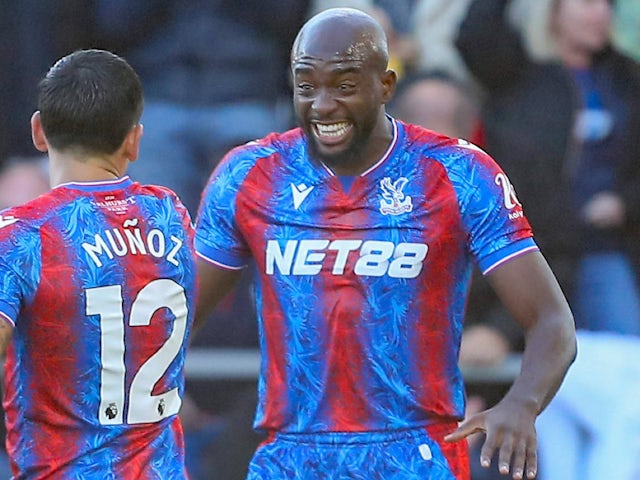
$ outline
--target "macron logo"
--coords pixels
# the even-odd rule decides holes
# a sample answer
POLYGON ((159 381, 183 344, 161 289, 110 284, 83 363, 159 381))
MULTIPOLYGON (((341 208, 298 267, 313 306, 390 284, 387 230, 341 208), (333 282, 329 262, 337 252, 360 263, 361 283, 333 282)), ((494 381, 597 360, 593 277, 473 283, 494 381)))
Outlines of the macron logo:
POLYGON ((301 204, 309 194, 314 188, 314 186, 308 187, 303 183, 296 186, 291 182, 291 192, 292 190, 294 208, 297 210, 301 204))
POLYGON ((2 228, 10 225, 18 221, 18 218, 16 218, 12 216, 8 216, 4 217, 0 214, 0 228, 2 228))

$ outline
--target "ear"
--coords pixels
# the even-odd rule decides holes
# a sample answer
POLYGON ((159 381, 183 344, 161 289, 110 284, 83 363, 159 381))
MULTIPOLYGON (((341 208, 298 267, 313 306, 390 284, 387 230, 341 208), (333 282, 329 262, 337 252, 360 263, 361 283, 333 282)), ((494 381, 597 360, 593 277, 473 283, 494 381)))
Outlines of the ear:
POLYGON ((47 152, 49 148, 43 128, 39 111, 35 111, 31 118, 31 128, 32 140, 35 147, 38 151, 43 152, 47 152))
POLYGON ((138 158, 140 141, 143 134, 143 124, 138 123, 131 129, 125 138, 123 145, 124 149, 123 152, 125 157, 130 161, 134 161, 138 158))
POLYGON ((381 75, 382 91, 382 95, 383 103, 388 103, 393 97, 395 93, 397 81, 397 73, 393 70, 387 70, 381 75))

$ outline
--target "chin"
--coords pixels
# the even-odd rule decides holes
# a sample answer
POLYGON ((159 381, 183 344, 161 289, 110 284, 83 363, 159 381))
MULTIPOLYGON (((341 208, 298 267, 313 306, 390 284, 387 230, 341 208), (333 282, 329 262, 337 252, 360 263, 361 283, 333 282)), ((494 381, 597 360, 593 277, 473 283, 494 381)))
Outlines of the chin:
POLYGON ((314 137, 308 135, 309 141, 309 151, 312 157, 323 162, 324 163, 330 165, 348 165, 351 161, 356 150, 350 145, 346 148, 340 150, 328 152, 324 150, 314 137))

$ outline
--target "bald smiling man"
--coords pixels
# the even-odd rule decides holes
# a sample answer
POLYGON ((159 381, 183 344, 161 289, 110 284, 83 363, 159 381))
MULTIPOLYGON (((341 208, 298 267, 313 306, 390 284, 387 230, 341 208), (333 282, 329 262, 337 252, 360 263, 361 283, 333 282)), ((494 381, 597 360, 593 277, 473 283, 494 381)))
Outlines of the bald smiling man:
POLYGON ((494 452, 499 451, 499 470, 516 478, 533 478, 537 471, 535 418, 555 393, 575 355, 575 335, 572 315, 552 272, 534 242, 532 231, 506 175, 490 157, 472 144, 393 119, 384 108, 395 92, 396 74, 387 68, 388 52, 384 31, 374 19, 356 9, 328 9, 310 19, 301 29, 292 48, 293 101, 299 128, 266 137, 230 151, 211 176, 201 204, 195 233, 200 285, 197 318, 200 322, 229 290, 252 256, 256 265, 256 297, 262 359, 259 382, 259 402, 253 426, 269 435, 249 463, 248 480, 301 479, 470 479, 466 436, 479 430, 487 433, 480 461, 487 467, 494 452), (457 361, 470 276, 475 261, 526 334, 527 342, 521 374, 499 405, 464 420, 465 389, 457 361))

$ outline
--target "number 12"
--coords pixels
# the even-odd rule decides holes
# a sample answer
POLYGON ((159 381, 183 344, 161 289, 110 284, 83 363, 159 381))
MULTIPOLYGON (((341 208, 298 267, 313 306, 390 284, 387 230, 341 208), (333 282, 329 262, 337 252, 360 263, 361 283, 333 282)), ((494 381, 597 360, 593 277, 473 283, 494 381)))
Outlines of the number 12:
MULTIPOLYGON (((132 327, 149 326, 154 312, 161 308, 169 308, 175 317, 173 332, 161 348, 141 365, 134 377, 128 392, 128 410, 126 417, 126 424, 154 423, 178 413, 182 401, 177 387, 158 395, 152 395, 152 389, 168 368, 180 351, 185 337, 188 310, 186 296, 183 287, 171 279, 156 279, 141 289, 132 304, 131 312, 128 324, 132 327)), ((125 324, 123 309, 122 288, 120 284, 86 289, 86 315, 100 315, 100 334, 101 375, 100 402, 98 416, 99 422, 104 425, 117 425, 125 423, 124 415, 125 395, 125 346, 124 342, 125 324)))

